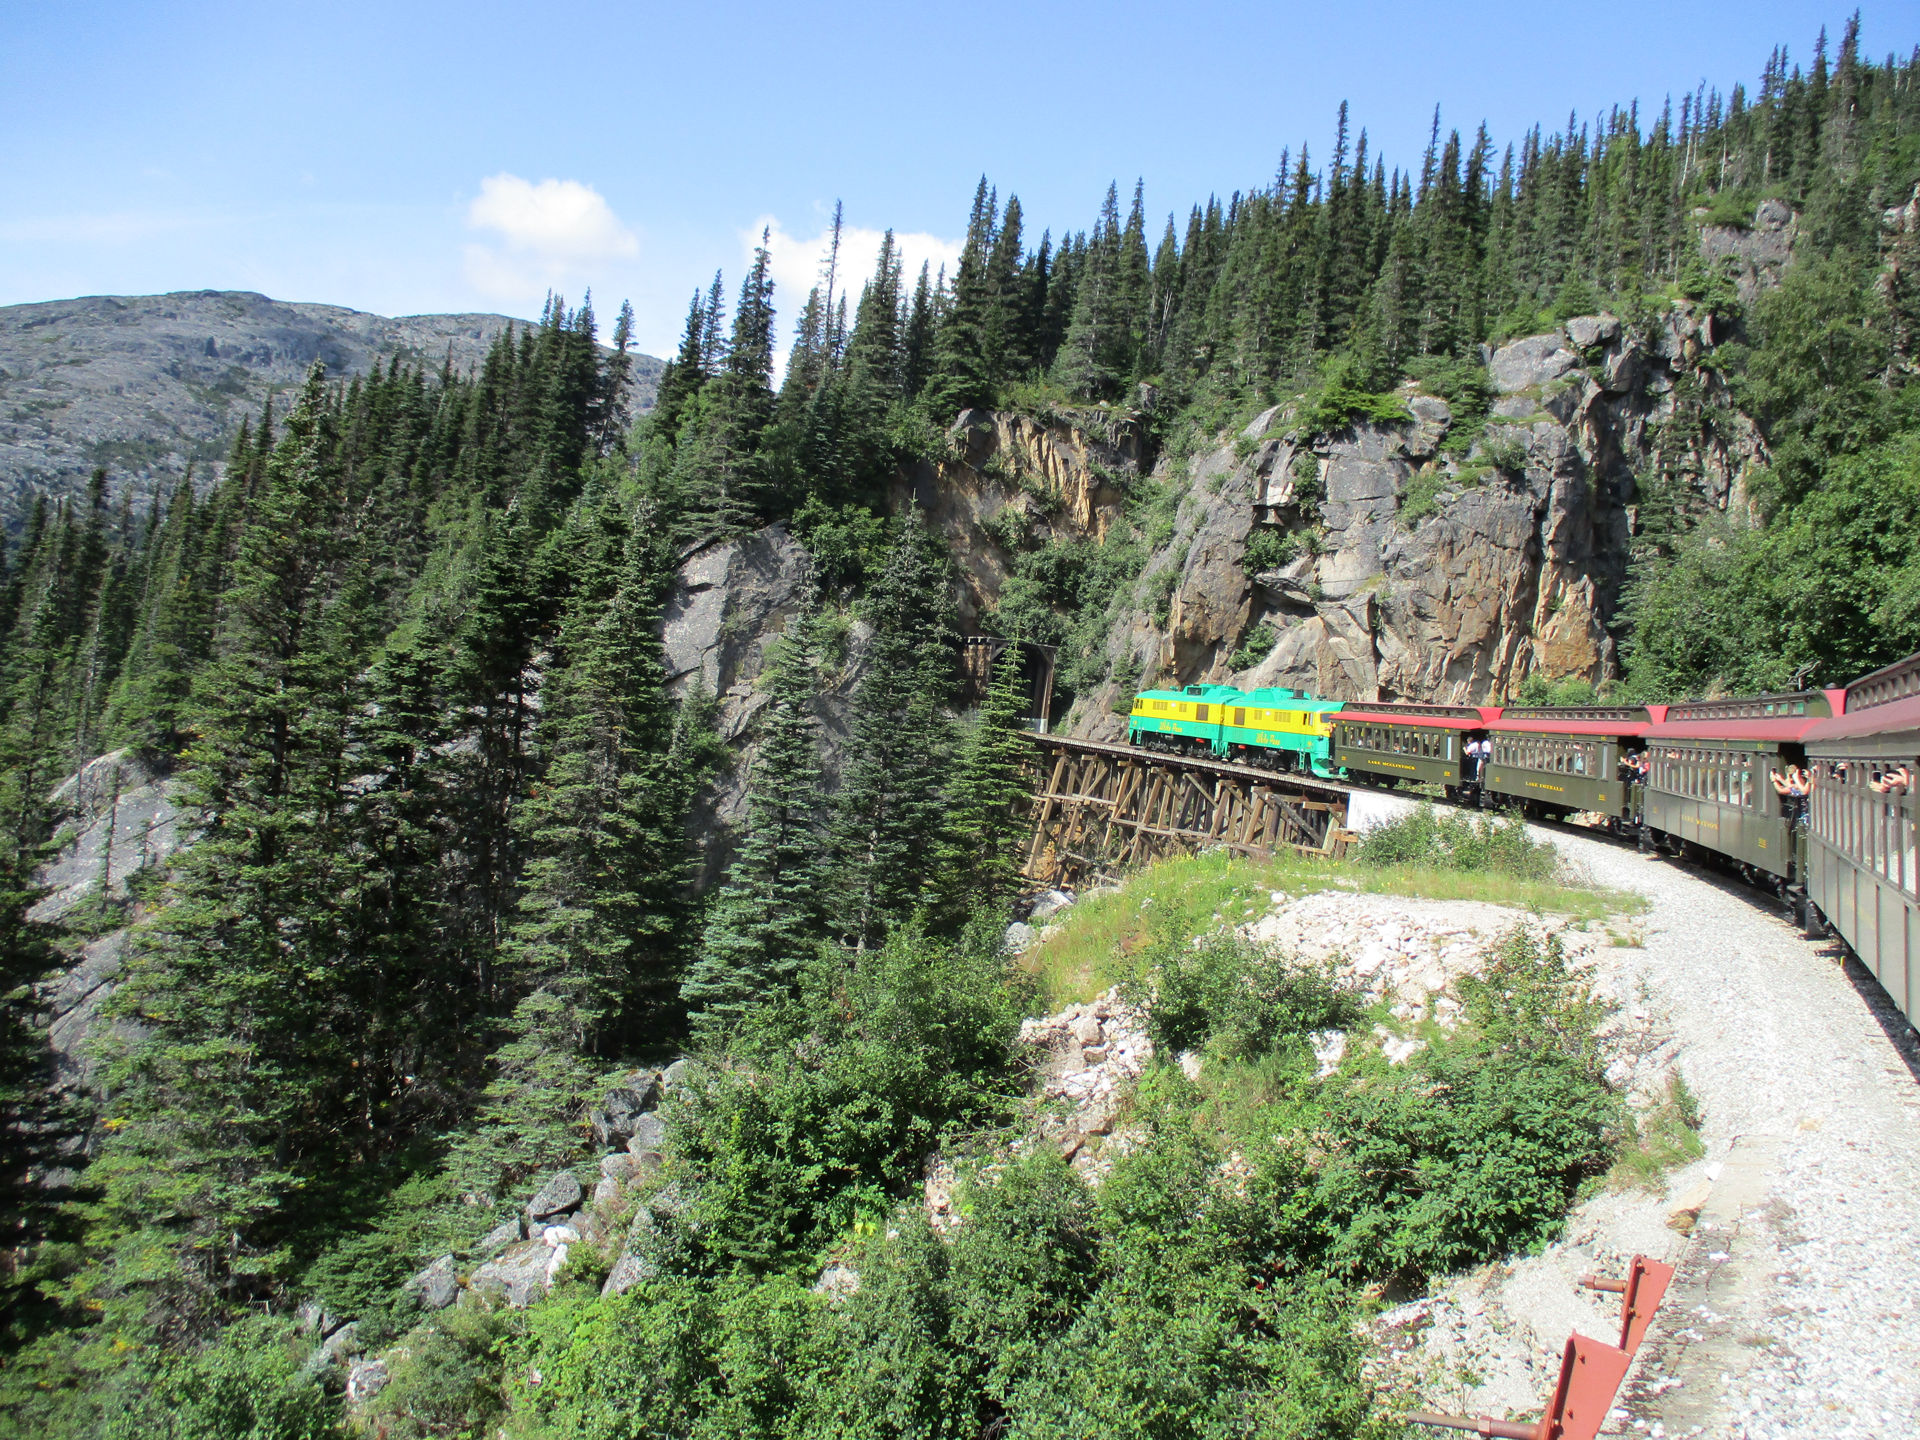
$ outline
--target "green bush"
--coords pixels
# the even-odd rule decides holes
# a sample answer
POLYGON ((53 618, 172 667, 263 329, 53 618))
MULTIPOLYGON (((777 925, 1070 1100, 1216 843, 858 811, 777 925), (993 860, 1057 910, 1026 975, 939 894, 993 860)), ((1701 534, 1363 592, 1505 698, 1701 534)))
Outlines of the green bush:
POLYGON ((1244 635, 1240 644, 1228 659, 1228 668, 1235 671, 1247 669, 1260 663, 1271 653, 1280 638, 1272 626, 1263 621, 1257 624, 1244 635))
POLYGON ((285 1320, 254 1318, 237 1322, 202 1349, 160 1360, 138 1372, 143 1383, 110 1407, 103 1433, 105 1440, 339 1440, 343 1436, 338 1401, 327 1394, 317 1379, 302 1378, 302 1362, 314 1342, 285 1320))
POLYGON ((1293 419, 1298 434, 1311 437, 1335 433, 1358 421, 1381 423, 1404 422, 1410 418, 1403 402, 1391 393, 1378 393, 1368 388, 1357 367, 1342 356, 1328 362, 1323 381, 1307 395, 1293 419))
POLYGON ((691 1230, 711 1266, 763 1268, 788 1263, 864 1218, 884 1215, 943 1137, 1002 1120, 1022 1088, 1012 1049, 1031 985, 1009 967, 996 935, 976 925, 954 944, 903 927, 882 949, 851 958, 830 950, 808 966, 798 1003, 759 1011, 728 1054, 712 1057, 710 1083, 694 1088, 675 1116, 676 1164, 699 1185, 691 1230))
POLYGON ((1303 545, 1298 533, 1273 527, 1259 527, 1252 532, 1243 553, 1243 568, 1250 574, 1281 568, 1298 556, 1303 545))
POLYGON ((1298 1047, 1308 1032, 1347 1028, 1358 1022, 1362 1008, 1353 992, 1336 983, 1328 971, 1285 958, 1226 929, 1190 942, 1179 927, 1162 928, 1145 957, 1145 978, 1129 987, 1136 1003, 1144 1004, 1156 1052, 1169 1055, 1206 1048, 1226 1058, 1250 1058, 1298 1047))
POLYGON ((1410 528, 1437 510, 1439 494, 1451 483, 1447 473, 1431 468, 1424 468, 1410 477, 1397 502, 1397 515, 1400 522, 1410 528))
POLYGON ((1526 440, 1510 431, 1485 439, 1479 455, 1488 464, 1497 469, 1511 473, 1517 473, 1524 470, 1529 458, 1529 449, 1526 440))
POLYGON ((1558 853, 1550 841, 1533 841, 1522 824, 1489 816, 1470 817, 1457 811, 1440 812, 1432 804, 1422 804, 1411 812, 1365 832, 1356 856, 1362 864, 1381 867, 1400 865, 1431 869, 1492 872, 1527 880, 1550 880, 1558 867, 1558 853))
POLYGON ((863 506, 849 505, 830 507, 817 496, 810 496, 793 517, 792 530, 806 548, 813 567, 815 581, 827 595, 858 590, 869 574, 875 572, 887 548, 886 521, 863 506))
POLYGON ((1249 1196, 1262 1215, 1257 1237, 1267 1264, 1283 1273, 1327 1272, 1356 1282, 1399 1276, 1416 1280, 1538 1245, 1553 1237, 1582 1183, 1606 1170, 1629 1127, 1624 1110, 1599 1075, 1596 1029, 1608 1012, 1570 968, 1560 938, 1520 925, 1497 940, 1480 981, 1464 986, 1465 1021, 1400 1067, 1388 1066, 1376 1052, 1350 1064, 1319 1088, 1316 1118, 1281 1130, 1259 1157, 1249 1196))
POLYGON ((525 1320, 519 1312, 465 1304, 441 1313, 432 1323, 409 1334, 386 1356, 391 1380, 365 1411, 375 1433, 393 1440, 426 1440, 430 1437, 491 1434, 507 1408, 499 1351, 520 1332, 525 1320))
POLYGON ((1574 706, 1595 704, 1597 692, 1592 682, 1580 677, 1565 677, 1556 681, 1536 672, 1527 676, 1523 682, 1517 698, 1517 703, 1530 706, 1574 706))

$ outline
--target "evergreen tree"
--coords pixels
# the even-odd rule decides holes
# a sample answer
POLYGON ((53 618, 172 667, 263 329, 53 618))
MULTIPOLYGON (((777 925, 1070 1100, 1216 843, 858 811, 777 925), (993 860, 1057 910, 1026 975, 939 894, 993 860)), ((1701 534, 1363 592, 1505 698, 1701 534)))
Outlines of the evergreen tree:
POLYGON ((564 663, 546 689, 540 721, 540 748, 547 758, 540 785, 521 807, 516 825, 529 851, 515 921, 500 951, 505 986, 517 999, 474 1132, 453 1166, 462 1183, 493 1193, 521 1176, 571 1157, 578 1144, 578 1123, 596 1077, 624 1043, 669 1025, 677 982, 675 955, 686 917, 686 811, 704 776, 690 754, 693 738, 677 731, 660 658, 658 627, 668 560, 652 515, 620 518, 609 496, 557 641, 564 663))
POLYGON ((842 935, 860 948, 878 941, 888 927, 911 914, 929 877, 925 868, 943 824, 943 781, 950 742, 948 711, 953 683, 952 604, 944 566, 917 510, 910 510, 895 522, 895 538, 886 566, 873 585, 863 612, 872 628, 865 673, 852 699, 849 737, 835 823, 836 889, 844 904, 837 917, 842 935))
POLYGON ((233 563, 216 652, 196 690, 188 795, 206 817, 201 834, 182 859, 169 902, 138 941, 143 958, 114 995, 113 1008, 147 1032, 112 1069, 113 1112, 107 1146, 89 1176, 103 1190, 88 1240, 107 1262, 79 1282, 88 1299, 138 1330, 191 1332, 229 1305, 268 1293, 284 1272, 302 1209, 294 1201, 307 1178, 328 1175, 350 1158, 340 1150, 335 1106, 354 1093, 352 1036, 332 1022, 342 1001, 339 897, 347 887, 341 831, 346 720, 356 702, 360 633, 341 499, 329 461, 330 417, 317 364, 257 485, 233 563))
POLYGON ((815 710, 819 685, 816 649, 811 633, 814 617, 810 606, 792 617, 776 643, 768 674, 768 703, 761 713, 760 743, 749 778, 746 830, 741 848, 708 921, 701 951, 680 991, 697 1033, 721 1031, 740 1020, 752 1007, 789 994, 811 948, 823 933, 822 798, 815 710))
POLYGON ((1028 830, 1021 806, 1029 790, 1028 763, 1033 750, 1021 722, 1027 704, 1020 645, 1009 642, 993 667, 987 696, 965 732, 947 789, 947 823, 932 867, 933 910, 955 927, 977 909, 995 909, 1010 900, 1018 889, 1025 857, 1020 848, 1028 830))

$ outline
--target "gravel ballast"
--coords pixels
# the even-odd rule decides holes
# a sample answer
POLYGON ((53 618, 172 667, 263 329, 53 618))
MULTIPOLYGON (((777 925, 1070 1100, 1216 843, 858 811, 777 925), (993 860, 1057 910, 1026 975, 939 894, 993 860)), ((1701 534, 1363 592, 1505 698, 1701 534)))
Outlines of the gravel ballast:
POLYGON ((1552 1383, 1546 1362, 1571 1328, 1610 1339, 1618 1302, 1577 1289, 1579 1273, 1596 1266, 1619 1274, 1635 1249, 1678 1264, 1679 1272, 1604 1433, 1793 1440, 1920 1435, 1920 1087, 1920 1049, 1890 1001, 1836 943, 1806 941, 1760 894, 1724 877, 1558 829, 1538 831, 1594 884, 1642 893, 1650 908, 1637 927, 1645 946, 1600 952, 1606 989, 1633 1002, 1701 1103, 1706 1157, 1672 1176, 1666 1197, 1617 1192, 1597 1196, 1571 1216, 1565 1240, 1544 1254, 1458 1280, 1402 1317, 1412 1350, 1424 1352, 1432 1374, 1466 1374, 1452 1398, 1463 1407, 1533 1416, 1552 1383), (1665 1224, 1673 1201, 1706 1180, 1713 1186, 1694 1230, 1684 1237, 1665 1224))

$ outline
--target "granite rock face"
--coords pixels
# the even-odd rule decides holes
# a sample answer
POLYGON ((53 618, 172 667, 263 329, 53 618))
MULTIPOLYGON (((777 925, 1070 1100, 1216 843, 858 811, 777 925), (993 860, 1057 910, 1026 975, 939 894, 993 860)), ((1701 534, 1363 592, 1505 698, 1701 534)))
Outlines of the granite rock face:
POLYGON ((1124 511, 1124 485, 1140 468, 1141 442, 1134 425, 1105 411, 1073 411, 1043 419, 1023 414, 972 409, 961 412, 947 434, 948 458, 937 464, 923 461, 901 474, 891 496, 895 513, 917 504, 930 526, 945 539, 960 573, 959 607, 962 630, 978 631, 983 612, 997 599, 1009 575, 1014 545, 1086 538, 1101 542, 1124 511))
MULTIPOLYGON (((804 547, 779 523, 728 541, 701 548, 683 557, 665 612, 663 645, 670 687, 682 699, 698 687, 718 700, 716 728, 732 753, 732 766, 697 803, 689 827, 702 856, 700 883, 709 885, 723 872, 731 854, 733 835, 745 817, 748 777, 759 738, 756 720, 769 698, 759 684, 769 660, 769 645, 779 640, 802 607, 810 579, 804 547)), ((869 630, 856 622, 848 633, 845 654, 832 659, 816 702, 823 773, 830 785, 836 777, 847 732, 848 702, 862 672, 869 630)))
MULTIPOLYGON (((383 317, 336 306, 280 302, 249 292, 196 291, 150 296, 100 296, 0 308, 0 518, 15 523, 32 492, 55 496, 81 492, 94 466, 109 467, 115 490, 129 484, 139 502, 177 482, 191 462, 199 479, 217 478, 230 440, 243 415, 256 415, 268 394, 298 385, 316 359, 341 378, 360 374, 395 355, 435 372, 449 359, 457 372, 477 368, 509 317, 485 314, 383 317)), ((650 409, 663 362, 636 355, 631 406, 636 414, 650 409)))
POLYGON ((55 921, 103 889, 111 899, 125 899, 130 879, 139 871, 162 864, 182 845, 184 817, 174 788, 166 776, 132 752, 121 750, 97 757, 55 789, 48 798, 73 834, 35 877, 49 891, 28 912, 35 921, 55 921))
POLYGON ((1785 201, 1771 198, 1760 201, 1750 226, 1704 225, 1700 233, 1701 254, 1709 261, 1731 260, 1736 284, 1742 302, 1750 304, 1763 287, 1777 282, 1791 262, 1798 233, 1798 218, 1785 201))

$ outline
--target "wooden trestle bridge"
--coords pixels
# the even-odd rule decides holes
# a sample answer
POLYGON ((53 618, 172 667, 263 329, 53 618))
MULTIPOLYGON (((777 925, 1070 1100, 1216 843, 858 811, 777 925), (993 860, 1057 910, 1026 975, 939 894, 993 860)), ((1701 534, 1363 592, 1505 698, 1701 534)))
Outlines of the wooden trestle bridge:
POLYGON ((1346 827, 1349 786, 1296 772, 1278 773, 1241 764, 1036 733, 1032 758, 1031 836, 1023 875, 1038 886, 1075 888, 1118 880, 1123 873, 1166 856, 1220 847, 1261 860, 1285 848, 1316 854, 1336 854, 1351 836, 1346 827))

